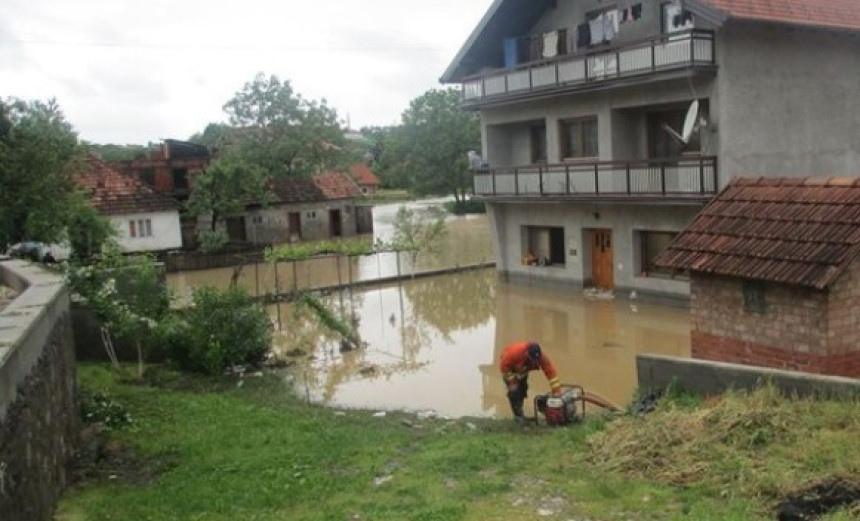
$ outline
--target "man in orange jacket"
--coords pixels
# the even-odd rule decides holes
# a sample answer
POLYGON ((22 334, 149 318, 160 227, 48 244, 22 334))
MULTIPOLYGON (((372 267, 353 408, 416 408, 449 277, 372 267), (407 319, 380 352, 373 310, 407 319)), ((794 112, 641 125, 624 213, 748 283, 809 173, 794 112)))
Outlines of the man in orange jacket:
POLYGON ((540 345, 536 342, 530 341, 523 341, 513 343, 505 347, 500 358, 500 369, 507 388, 507 396, 515 418, 519 422, 524 421, 523 406, 528 390, 528 373, 534 370, 541 369, 549 381, 550 386, 553 394, 559 394, 561 386, 555 367, 548 356, 542 352, 540 345))

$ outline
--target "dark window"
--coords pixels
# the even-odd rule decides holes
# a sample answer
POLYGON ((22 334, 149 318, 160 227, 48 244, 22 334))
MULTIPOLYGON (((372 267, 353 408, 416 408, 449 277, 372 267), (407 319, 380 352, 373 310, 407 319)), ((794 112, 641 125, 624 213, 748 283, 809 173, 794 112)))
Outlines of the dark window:
POLYGON ((188 174, 187 169, 183 168, 172 169, 173 184, 174 190, 188 190, 189 186, 188 179, 188 174))
POLYGON ((656 276, 688 278, 688 272, 678 272, 674 270, 660 267, 653 262, 656 256, 668 247, 669 243, 677 236, 677 232, 665 232, 639 231, 640 253, 639 265, 641 274, 645 276, 656 276))
POLYGON ((561 138, 561 147, 562 155, 565 159, 576 158, 597 158, 599 154, 598 151, 598 130, 596 117, 588 117, 562 121, 560 130, 561 138))
POLYGON ((530 128, 531 144, 531 159, 532 163, 543 163, 547 162, 547 142, 546 129, 545 125, 535 125, 530 128))
POLYGON ((766 312, 765 285, 763 281, 749 280, 744 280, 742 286, 744 310, 750 313, 762 314, 766 312))
POLYGON ((140 171, 140 180, 144 183, 151 187, 155 187, 155 170, 151 168, 147 168, 149 169, 144 169, 140 171))
POLYGON ((564 244, 564 229, 561 227, 537 227, 527 226, 524 230, 525 232, 523 254, 522 260, 524 264, 547 265, 564 265, 566 260, 564 244))

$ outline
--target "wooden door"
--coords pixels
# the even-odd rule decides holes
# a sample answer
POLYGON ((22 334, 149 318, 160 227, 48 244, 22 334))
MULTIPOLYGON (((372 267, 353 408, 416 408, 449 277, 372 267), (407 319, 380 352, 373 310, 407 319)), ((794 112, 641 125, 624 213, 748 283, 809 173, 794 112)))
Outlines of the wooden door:
POLYGON ((341 214, 340 210, 330 210, 329 215, 330 237, 338 237, 342 236, 342 221, 341 214))
POLYGON ((591 245, 592 249, 592 277, 594 286, 601 289, 614 289, 613 265, 612 230, 601 229, 592 231, 591 245))
POLYGON ((301 240, 301 220, 299 212, 290 212, 288 215, 288 230, 290 241, 294 241, 301 240))
POLYGON ((244 216, 227 217, 226 224, 228 239, 232 241, 244 242, 247 240, 245 219, 244 216))

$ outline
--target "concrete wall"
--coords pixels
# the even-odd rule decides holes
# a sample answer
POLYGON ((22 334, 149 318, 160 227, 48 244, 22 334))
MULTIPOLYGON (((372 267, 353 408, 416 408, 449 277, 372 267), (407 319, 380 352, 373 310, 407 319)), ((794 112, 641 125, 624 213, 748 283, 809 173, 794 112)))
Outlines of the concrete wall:
POLYGON ((832 291, 820 291, 803 287, 769 283, 765 284, 765 298, 766 308, 764 313, 747 312, 744 308, 741 279, 694 274, 691 285, 691 354, 695 358, 843 376, 860 377, 860 327, 858 327, 857 306, 860 302, 860 270, 855 265, 850 273, 842 275, 832 291), (829 314, 834 308, 839 308, 835 315, 829 314))
POLYGON ((108 216, 111 224, 118 231, 117 240, 123 252, 134 252, 161 251, 182 248, 182 240, 180 220, 178 211, 170 211, 168 212, 140 213, 108 216), (152 237, 140 237, 138 232, 138 237, 130 237, 129 221, 134 220, 137 228, 137 220, 150 219, 152 228, 152 237))
POLYGON ((274 205, 258 209, 248 210, 246 219, 247 237, 249 241, 264 243, 286 243, 291 241, 289 230, 289 212, 299 212, 301 217, 301 240, 319 240, 331 238, 330 227, 329 210, 340 210, 342 227, 341 225, 342 237, 351 237, 357 234, 357 221, 355 211, 355 200, 338 200, 325 202, 281 205, 274 205), (255 224, 255 217, 259 217, 259 222, 255 224))
POLYGON ((615 205, 609 204, 587 203, 522 204, 516 203, 488 203, 488 212, 495 234, 497 269, 510 279, 541 284, 581 287, 591 282, 591 253, 588 229, 611 229, 613 233, 614 278, 617 292, 634 290, 645 295, 675 297, 685 299, 689 294, 689 283, 685 280, 641 276, 639 272, 639 253, 634 238, 637 231, 664 231, 679 232, 700 209, 696 206, 615 205), (566 258, 565 266, 522 266, 521 259, 526 247, 523 237, 523 226, 564 227, 566 258))
POLYGON ((655 391, 664 390, 670 385, 677 385, 682 389, 707 395, 719 394, 731 389, 753 390, 768 381, 788 395, 857 399, 860 395, 860 380, 831 376, 817 375, 727 363, 680 358, 647 354, 638 354, 637 359, 638 385, 640 389, 655 391))
POLYGON ((719 151, 720 171, 724 185, 730 177, 744 175, 785 176, 836 175, 856 177, 860 174, 860 93, 860 37, 842 34, 763 25, 732 24, 717 34, 717 58, 720 69, 717 77, 718 89, 723 102, 718 110, 720 145, 719 151))
POLYGON ((3 519, 19 521, 39 521, 52 519, 54 506, 67 482, 65 467, 76 445, 79 428, 79 416, 76 401, 76 372, 69 306, 69 292, 61 277, 23 261, 0 261, 0 281, 22 293, 0 315, 0 512, 3 519))

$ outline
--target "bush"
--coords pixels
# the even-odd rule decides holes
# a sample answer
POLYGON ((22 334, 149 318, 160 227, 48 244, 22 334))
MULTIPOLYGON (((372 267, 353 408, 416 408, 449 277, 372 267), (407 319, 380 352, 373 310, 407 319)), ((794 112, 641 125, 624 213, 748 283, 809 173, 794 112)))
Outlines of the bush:
POLYGON ((473 214, 481 214, 486 213, 486 208, 484 202, 483 202, 470 199, 461 201, 459 206, 456 201, 446 201, 443 206, 448 213, 456 215, 473 214))
POLYGON ((88 424, 97 423, 101 423, 108 429, 120 429, 130 425, 133 421, 130 414, 123 405, 115 400, 107 393, 103 391, 98 391, 93 393, 83 393, 81 403, 81 416, 83 421, 88 424))
POLYGON ((182 369, 208 374, 219 374, 233 365, 259 364, 270 348, 271 338, 271 323, 264 309, 258 305, 241 289, 232 288, 225 291, 209 287, 195 289, 193 297, 193 305, 183 312, 183 320, 171 323, 165 343, 172 357, 182 369))

